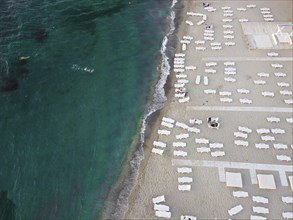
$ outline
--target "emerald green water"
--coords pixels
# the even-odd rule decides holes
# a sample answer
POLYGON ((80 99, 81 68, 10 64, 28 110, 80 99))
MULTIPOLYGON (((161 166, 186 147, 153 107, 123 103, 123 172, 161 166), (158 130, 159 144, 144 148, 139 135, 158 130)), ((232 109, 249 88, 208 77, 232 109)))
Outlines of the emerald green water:
POLYGON ((1 0, 0 5, 0 72, 1 76, 0 109, 0 219, 97 219, 101 214, 105 205, 105 200, 109 191, 118 178, 131 147, 132 142, 138 132, 140 123, 153 87, 158 75, 156 68, 159 64, 160 58, 159 52, 166 28, 164 23, 170 7, 170 0, 140 0, 128 2, 118 0, 78 1, 73 0, 55 1, 42 0, 13 2, 6 0, 1 0), (17 80, 18 89, 12 91, 3 91, 8 79, 17 80), (35 31, 46 30, 48 35, 40 42, 35 39, 35 31), (19 56, 30 56, 26 64, 19 64, 19 56))

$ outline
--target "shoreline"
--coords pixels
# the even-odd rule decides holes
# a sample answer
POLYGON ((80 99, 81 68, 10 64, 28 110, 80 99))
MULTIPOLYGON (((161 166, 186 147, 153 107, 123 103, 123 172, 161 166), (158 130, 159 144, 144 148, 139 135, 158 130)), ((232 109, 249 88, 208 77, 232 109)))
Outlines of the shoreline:
POLYGON ((125 165, 119 178, 112 188, 107 197, 107 202, 104 210, 101 214, 101 219, 123 219, 136 194, 139 189, 139 183, 140 176, 144 174, 144 169, 148 161, 151 154, 151 148, 147 147, 150 140, 152 140, 154 134, 152 130, 157 129, 160 125, 159 117, 161 119, 167 110, 166 106, 169 106, 172 92, 173 81, 175 77, 170 75, 171 65, 175 53, 179 44, 179 41, 177 36, 178 32, 179 23, 181 23, 182 7, 184 7, 180 0, 172 0, 170 8, 170 13, 168 16, 170 20, 169 27, 165 36, 162 42, 160 59, 161 59, 160 65, 156 68, 160 68, 158 79, 154 84, 154 88, 150 96, 145 113, 140 123, 139 130, 136 136, 133 137, 132 145, 132 149, 129 153, 125 161, 125 165), (170 55, 170 49, 166 49, 166 51, 162 52, 166 36, 168 41, 166 47, 171 45, 170 40, 174 41, 174 37, 176 38, 176 43, 173 42, 174 51, 172 51, 170 55), (165 66, 164 55, 168 58, 167 63, 169 68, 167 76, 163 71, 165 66), (164 101, 160 100, 161 101, 156 100, 161 94, 159 93, 163 93, 164 101), (176 14, 173 21, 171 18, 172 12, 176 14), (170 26, 174 21, 174 31, 170 26), (160 91, 161 82, 164 84, 160 91), (177 4, 181 5, 176 10, 177 4), (164 75, 166 79, 163 80, 164 75), (169 39, 171 36, 173 39, 169 39))

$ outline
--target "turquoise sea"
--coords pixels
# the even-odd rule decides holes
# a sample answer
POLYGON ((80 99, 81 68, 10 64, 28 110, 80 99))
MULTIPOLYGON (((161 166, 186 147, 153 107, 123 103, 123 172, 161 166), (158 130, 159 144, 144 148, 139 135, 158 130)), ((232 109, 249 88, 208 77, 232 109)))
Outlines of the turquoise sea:
POLYGON ((50 219, 54 220, 99 219, 104 209, 109 191, 117 181, 122 171, 128 155, 133 147, 132 142, 138 139, 140 126, 160 74, 157 68, 162 60, 160 51, 164 37, 168 31, 168 16, 170 12, 171 0, 49 0, 0 0, 0 220, 15 219, 19 220, 50 219))

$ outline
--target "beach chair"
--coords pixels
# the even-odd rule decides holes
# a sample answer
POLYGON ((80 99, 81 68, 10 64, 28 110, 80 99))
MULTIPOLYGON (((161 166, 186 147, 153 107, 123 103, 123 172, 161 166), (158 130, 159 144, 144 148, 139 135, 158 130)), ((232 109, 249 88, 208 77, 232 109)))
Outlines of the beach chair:
POLYGON ((231 98, 225 97, 221 97, 220 100, 220 102, 227 103, 232 103, 233 101, 233 99, 231 98))
POLYGON ((165 202, 165 196, 163 195, 159 196, 158 196, 152 199, 152 201, 155 205, 155 202, 157 204, 158 203, 165 202))
POLYGON ((269 149, 269 145, 268 144, 260 143, 256 143, 255 146, 257 149, 269 149))
POLYGON ((253 212, 259 214, 268 214, 269 213, 269 209, 264 207, 254 206, 253 207, 253 212))
POLYGON ((269 201, 268 198, 263 197, 259 196, 252 196, 252 201, 258 203, 268 204, 269 201))
POLYGON ((248 193, 249 192, 241 191, 233 191, 233 197, 238 198, 247 198, 249 196, 248 193))
POLYGON ((231 216, 233 216, 239 213, 243 210, 243 206, 242 205, 239 205, 235 206, 228 210, 228 214, 231 216))

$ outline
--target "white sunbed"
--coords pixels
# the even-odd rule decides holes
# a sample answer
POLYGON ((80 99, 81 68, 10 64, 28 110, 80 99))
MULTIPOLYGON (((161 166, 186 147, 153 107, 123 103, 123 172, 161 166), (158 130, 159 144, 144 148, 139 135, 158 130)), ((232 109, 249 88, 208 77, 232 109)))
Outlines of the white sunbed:
POLYGON ((269 209, 264 207, 257 207, 253 206, 253 212, 260 214, 268 214, 269 213, 269 209))
POLYGON ((248 19, 244 18, 240 19, 239 20, 240 23, 246 22, 250 21, 248 19))
POLYGON ((269 91, 265 91, 261 93, 263 94, 262 95, 265 97, 274 97, 274 92, 269 91))
POLYGON ((254 84, 258 85, 262 85, 266 84, 266 81, 262 80, 254 80, 254 84))
POLYGON ((236 82, 236 79, 231 77, 226 77, 223 79, 227 82, 232 82, 232 83, 236 82))
POLYGON ((220 157, 225 156, 225 152, 223 151, 214 151, 216 152, 211 152, 211 156, 214 157, 220 157))
POLYGON ((178 99, 179 103, 184 103, 189 102, 190 98, 191 97, 184 97, 186 98, 180 98, 179 101, 178 99))
POLYGON ((171 132, 168 130, 158 130, 158 134, 163 135, 170 135, 171 132))
POLYGON ((271 67, 278 69, 279 68, 283 68, 283 65, 281 64, 275 63, 270 65, 273 66, 271 67))
POLYGON ((268 204, 269 201, 268 198, 263 197, 259 196, 252 196, 253 203, 254 202, 259 203, 268 204))
POLYGON ((200 147, 196 149, 198 153, 207 153, 211 151, 211 149, 207 147, 200 147))
POLYGON ((240 7, 235 10, 239 11, 246 11, 247 9, 243 7, 240 7))
POLYGON ((275 76, 280 77, 285 77, 288 75, 285 73, 281 72, 278 72, 274 73, 275 76))
POLYGON ((152 153, 158 154, 161 155, 163 154, 164 150, 156 148, 152 148, 152 153))
POLYGON ((199 129, 195 127, 188 127, 187 129, 189 132, 200 133, 200 129, 199 129))
POLYGON ((185 54, 183 53, 177 53, 176 52, 175 57, 185 57, 185 54))
POLYGON ((221 46, 223 44, 219 42, 211 42, 210 45, 213 46, 221 46))
POLYGON ((235 206, 232 208, 228 210, 228 214, 231 216, 233 216, 239 213, 243 210, 243 206, 242 205, 238 205, 236 206, 235 206))
POLYGON ((277 160, 282 161, 286 161, 287 162, 291 161, 291 157, 290 156, 282 155, 276 155, 277 160))
POLYGON ((205 138, 195 138, 195 142, 198 144, 209 144, 209 140, 205 138))
POLYGON ((232 8, 229 6, 224 6, 220 8, 223 10, 228 10, 232 8))
POLYGON ((214 69, 205 69, 205 73, 211 73, 212 74, 216 73, 216 70, 214 69))
POLYGON ((230 30, 224 30, 223 33, 226 34, 234 34, 234 31, 230 30))
POLYGON ((214 46, 210 48, 213 50, 222 50, 222 47, 220 46, 214 46))
POLYGON ((182 51, 186 51, 187 47, 187 45, 186 44, 182 44, 182 51))
POLYGON ((205 21, 206 20, 201 20, 197 22, 198 27, 199 26, 202 25, 205 21))
POLYGON ((269 11, 270 9, 271 8, 263 7, 259 9, 262 11, 269 11))
POLYGON ((276 84, 280 87, 288 87, 291 85, 289 83, 283 82, 279 82, 276 84))
POLYGON ((193 37, 191 36, 183 36, 183 39, 186 40, 193 40, 193 37))
POLYGON ((175 96, 177 98, 184 98, 186 94, 185 92, 183 93, 175 93, 174 97, 175 96))
POLYGON ((246 89, 237 89, 237 92, 241 94, 249 94, 250 92, 250 90, 246 89))
POLYGON ((274 148, 278 150, 283 149, 288 149, 288 148, 287 144, 277 143, 272 145, 274 146, 274 148))
POLYGON ((185 65, 179 64, 174 64, 173 67, 176 68, 185 68, 185 65))
POLYGON ((224 74, 227 75, 236 75, 236 71, 225 71, 224 74))
POLYGON ((176 126, 180 128, 185 129, 187 130, 189 127, 189 126, 181 122, 178 122, 178 120, 175 124, 176 126))
POLYGON ((157 217, 166 218, 171 218, 171 212, 161 211, 156 211, 155 214, 157 217))
POLYGON ((228 66, 230 67, 225 67, 224 70, 227 71, 234 71, 238 70, 234 67, 228 66))
POLYGON ((204 39, 205 40, 209 41, 213 41, 214 39, 214 37, 209 37, 205 36, 204 39))
POLYGON ((173 124, 175 123, 175 120, 170 118, 164 117, 163 116, 162 121, 173 124))
POLYGON ((214 37, 214 33, 206 33, 205 31, 204 36, 209 37, 214 37))
POLYGON ((270 133, 270 130, 266 128, 260 128, 255 130, 258 132, 256 133, 261 134, 266 134, 270 133))
POLYGON ((263 17, 266 18, 273 18, 273 15, 269 14, 263 14, 263 17))
POLYGON ((175 150, 177 151, 173 151, 173 155, 176 156, 180 156, 184 157, 187 156, 187 152, 183 151, 179 151, 175 150))
POLYGON ((205 33, 214 33, 214 30, 205 29, 204 32, 205 33))
POLYGON ((192 183, 193 182, 193 178, 189 177, 178 177, 178 182, 181 183, 192 183))
POLYGON ((182 134, 176 135, 176 139, 185 139, 189 137, 189 134, 187 133, 182 134))
POLYGON ((234 35, 224 35, 224 39, 234 39, 234 35))
POLYGON ((200 84, 200 82, 201 76, 199 75, 197 75, 196 78, 195 82, 197 86, 198 85, 200 84))
POLYGON ((203 123, 202 120, 198 119, 190 119, 189 122, 190 124, 194 124, 201 125, 203 123))
POLYGON ((248 128, 249 127, 238 126, 238 130, 242 132, 248 133, 252 133, 252 129, 248 128))
POLYGON ((226 17, 233 17, 235 15, 232 13, 224 13, 223 16, 226 17))
POLYGON ((166 147, 166 143, 159 141, 154 141, 153 144, 153 146, 158 147, 165 148, 166 147))
POLYGON ((267 218, 262 216, 252 215, 250 216, 250 220, 267 220, 267 218))
POLYGON ((219 149, 224 147, 223 143, 210 143, 209 146, 210 148, 215 149, 219 149))
POLYGON ((177 170, 178 173, 191 173, 192 172, 192 168, 186 167, 178 167, 177 170))
MULTIPOLYGON (((174 59, 173 65, 178 65, 178 64, 183 65, 184 65, 185 61, 175 60, 174 59)), ((173 66, 173 67, 174 67, 175 66, 173 66)))
POLYGON ((207 49, 204 47, 196 47, 195 50, 198 51, 205 51, 207 49))
POLYGON ((174 69, 175 74, 176 73, 180 72, 184 72, 186 70, 182 69, 174 69))
POLYGON ((282 201, 285 203, 289 204, 293 204, 293 197, 292 196, 288 197, 286 196, 282 196, 282 201))
POLYGON ((270 52, 266 54, 268 55, 266 56, 272 57, 276 57, 280 55, 276 52, 270 52))
POLYGON ((185 69, 188 70, 196 70, 198 68, 195 66, 186 66, 185 69))
POLYGON ((204 42, 206 41, 200 40, 193 42, 198 45, 202 45, 206 43, 204 42))
POLYGON ((191 189, 191 185, 187 185, 186 184, 182 185, 178 185, 178 190, 181 191, 190 191, 191 189))
POLYGON ((293 99, 287 99, 289 100, 284 100, 285 103, 288 104, 292 105, 293 103, 293 99))
POLYGON ((221 97, 220 100, 220 102, 228 103, 232 103, 233 99, 231 98, 225 97, 221 97))
POLYGON ((234 143, 235 145, 239 146, 243 146, 248 147, 248 141, 239 140, 235 140, 234 143))
MULTIPOLYGON (((161 125, 165 127, 172 128, 174 127, 174 125, 170 123, 162 121, 161 124, 161 125)), ((184 93, 183 94, 184 96, 184 93)))
POLYGON ((186 20, 185 23, 191 26, 195 25, 192 23, 194 22, 189 21, 191 20, 186 20))
POLYGON ((255 146, 257 149, 269 149, 269 145, 268 144, 260 143, 256 143, 255 146))
POLYGON ((209 81, 207 76, 204 76, 204 85, 208 85, 209 81))
POLYGON ((154 203, 158 203, 165 202, 165 196, 163 195, 159 196, 158 196, 152 199, 153 204, 154 203))
POLYGON ((233 28, 233 25, 225 24, 223 26, 224 29, 229 29, 233 28))
POLYGON ((227 42, 225 42, 225 45, 228 46, 232 46, 236 45, 236 43, 231 41, 227 42))
POLYGON ((263 15, 267 14, 271 14, 271 11, 261 11, 262 16, 263 15))
POLYGON ((216 94, 216 90, 212 89, 207 89, 203 91, 205 92, 203 93, 208 94, 216 94))
POLYGON ((187 75, 185 74, 176 74, 176 78, 180 79, 185 78, 187 78, 187 75))
POLYGON ((189 80, 185 79, 181 79, 177 80, 178 83, 182 83, 185 84, 189 83, 189 80))
POLYGON ((233 191, 233 196, 236 198, 247 198, 249 196, 248 193, 249 192, 241 191, 233 191))
POLYGON ((213 67, 217 65, 217 63, 215 62, 209 62, 205 64, 207 68, 208 67, 213 67))
POLYGON ((185 59, 182 55, 186 56, 184 55, 186 54, 180 53, 176 55, 179 56, 180 54, 180 57, 175 57, 174 60, 177 61, 185 61, 185 59))
POLYGON ((285 219, 293 219, 293 212, 282 212, 282 217, 285 219))
POLYGON ((293 118, 286 118, 286 122, 291 123, 292 125, 293 121, 293 118))
POLYGON ((185 44, 190 44, 190 40, 180 40, 180 43, 185 44))
POLYGON ((186 143, 184 142, 173 142, 172 146, 175 147, 186 147, 186 143))
POLYGON ((173 85, 175 86, 173 87, 178 88, 182 88, 186 85, 183 83, 177 83, 173 85))
POLYGON ((269 22, 274 21, 274 18, 264 18, 264 20, 269 22))
POLYGON ((225 23, 228 23, 233 21, 233 19, 229 18, 225 18, 221 20, 225 23))
POLYGON ((269 77, 270 76, 269 73, 268 73, 261 72, 256 74, 260 77, 269 77))
POLYGON ((248 8, 256 8, 256 5, 252 4, 250 4, 245 6, 248 8))
POLYGON ((261 136, 261 139, 264 141, 275 141, 275 137, 273 136, 265 135, 267 136, 261 136))
POLYGON ((286 90, 281 90, 280 93, 282 95, 292 95, 292 91, 286 90))
POLYGON ((228 91, 220 91, 219 94, 221 96, 231 96, 232 94, 232 92, 228 91))
POLYGON ((154 210, 160 211, 164 211, 168 212, 170 209, 170 207, 166 205, 158 204, 154 204, 154 210))
POLYGON ((271 129, 271 132, 274 134, 285 134, 285 130, 283 129, 278 128, 275 128, 271 129))
POLYGON ((234 132, 234 136, 238 138, 240 137, 241 138, 247 139, 248 135, 247 133, 238 132, 234 132))

